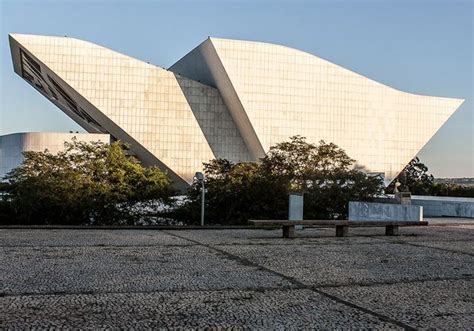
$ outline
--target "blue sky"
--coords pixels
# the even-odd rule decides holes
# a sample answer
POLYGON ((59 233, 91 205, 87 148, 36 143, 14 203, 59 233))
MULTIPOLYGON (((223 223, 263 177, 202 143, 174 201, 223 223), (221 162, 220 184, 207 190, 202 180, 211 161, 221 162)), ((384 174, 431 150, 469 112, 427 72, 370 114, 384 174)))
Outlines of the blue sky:
POLYGON ((24 131, 59 131, 80 130, 82 129, 13 72, 8 43, 8 32, 56 35, 66 35, 87 40, 163 67, 169 66, 208 36, 255 40, 282 44, 309 52, 383 83, 405 91, 422 94, 462 98, 467 100, 422 150, 418 155, 436 177, 474 177, 473 58, 473 25, 474 9, 471 1, 359 1, 355 0, 337 1, 186 1, 42 1, 0 0, 0 134, 24 131))

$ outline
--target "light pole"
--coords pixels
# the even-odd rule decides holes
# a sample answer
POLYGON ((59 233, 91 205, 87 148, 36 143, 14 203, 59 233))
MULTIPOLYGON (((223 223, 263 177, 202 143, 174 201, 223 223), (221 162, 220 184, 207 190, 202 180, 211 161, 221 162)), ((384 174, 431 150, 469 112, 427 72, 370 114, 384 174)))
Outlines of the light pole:
POLYGON ((200 172, 196 172, 195 175, 195 177, 200 184, 201 182, 201 226, 204 226, 205 205, 205 178, 204 174, 200 172))

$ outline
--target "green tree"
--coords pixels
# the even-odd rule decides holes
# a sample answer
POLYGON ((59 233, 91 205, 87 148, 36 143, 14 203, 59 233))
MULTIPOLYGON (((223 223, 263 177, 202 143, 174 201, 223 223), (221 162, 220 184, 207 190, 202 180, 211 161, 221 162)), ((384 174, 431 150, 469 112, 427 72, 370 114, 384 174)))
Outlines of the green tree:
POLYGON ((383 190, 383 182, 380 177, 370 176, 358 170, 352 169, 336 169, 325 171, 318 171, 313 174, 310 180, 310 184, 304 197, 305 211, 305 218, 310 219, 346 219, 348 216, 348 205, 349 201, 372 201, 373 198, 381 194, 383 190))
POLYGON ((398 180, 406 189, 414 194, 431 194, 434 187, 434 176, 428 173, 428 167, 420 161, 418 157, 414 157, 407 165, 403 170, 391 184, 387 190, 390 192, 393 188, 394 183, 398 180))
POLYGON ((420 161, 419 157, 414 157, 404 169, 392 182, 387 188, 386 191, 390 193, 394 191, 394 183, 398 180, 410 192, 415 195, 451 196, 466 197, 474 197, 474 187, 458 185, 451 183, 436 183, 434 176, 428 172, 428 167, 420 161))
MULTIPOLYGON (((227 160, 217 159, 204 164, 206 195, 206 223, 221 224, 245 224, 249 218, 279 218, 284 217, 286 208, 286 187, 280 183, 262 175, 259 164, 252 162, 244 162, 235 164, 227 160)), ((201 185, 196 182, 187 193, 186 202, 176 210, 174 216, 198 225, 200 219, 201 185)))
MULTIPOLYGON (((369 200, 381 192, 382 186, 380 178, 369 176, 353 168, 354 162, 345 152, 334 144, 322 141, 317 145, 308 143, 304 137, 294 136, 289 141, 275 144, 259 163, 233 163, 227 160, 215 160, 204 165, 207 193, 206 218, 208 222, 226 224, 244 224, 250 219, 287 219, 288 201, 288 193, 295 192, 305 192, 305 218, 347 218, 347 205, 349 200, 369 200)), ((197 223, 199 219, 200 185, 194 184, 187 196, 187 202, 178 210, 183 218, 187 218, 197 223)))
POLYGON ((306 142, 306 138, 299 136, 292 136, 288 142, 279 143, 271 147, 269 151, 261 161, 261 167, 263 172, 273 177, 278 177, 284 179, 287 183, 289 191, 304 192, 313 185, 315 177, 320 178, 327 174, 336 173, 347 172, 355 161, 348 156, 343 149, 332 143, 326 143, 322 140, 317 145, 306 142))
POLYGON ((172 193, 171 183, 166 174, 156 167, 143 167, 136 159, 125 154, 120 142, 115 142, 109 145, 99 142, 87 143, 74 140, 70 143, 66 143, 64 151, 54 154, 47 151, 41 152, 24 152, 24 162, 8 174, 3 189, 2 201, 13 209, 13 222, 31 224, 132 224, 143 215, 143 211, 148 204, 167 201, 172 193), (137 208, 138 203, 142 204, 141 208, 137 208))

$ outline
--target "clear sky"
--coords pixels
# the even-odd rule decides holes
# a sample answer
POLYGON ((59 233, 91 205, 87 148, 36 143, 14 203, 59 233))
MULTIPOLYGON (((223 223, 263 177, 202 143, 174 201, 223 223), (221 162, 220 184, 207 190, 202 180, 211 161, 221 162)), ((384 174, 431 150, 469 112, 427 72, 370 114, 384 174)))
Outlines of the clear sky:
POLYGON ((57 131, 82 130, 79 126, 13 72, 8 42, 8 32, 54 35, 65 35, 90 41, 163 67, 168 67, 209 36, 253 40, 282 44, 314 54, 385 84, 409 92, 429 95, 462 98, 467 100, 418 154, 436 177, 474 177, 473 58, 473 2, 469 0, 421 1, 414 0, 398 1, 359 1, 355 0, 337 1, 188 1, 184 2, 172 1, 43 1, 0 0, 0 134, 27 131, 57 131))

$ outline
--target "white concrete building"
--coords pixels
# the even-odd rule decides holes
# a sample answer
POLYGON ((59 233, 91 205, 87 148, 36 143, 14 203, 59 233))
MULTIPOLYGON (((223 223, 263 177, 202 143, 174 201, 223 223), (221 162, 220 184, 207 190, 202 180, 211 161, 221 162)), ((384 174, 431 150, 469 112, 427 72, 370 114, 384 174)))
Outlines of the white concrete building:
POLYGON ((23 160, 23 152, 32 151, 42 152, 47 149, 49 152, 54 153, 64 150, 65 146, 64 145, 65 142, 71 142, 74 137, 77 141, 90 142, 98 141, 106 143, 110 143, 110 136, 107 134, 70 133, 40 132, 29 132, 27 133, 17 133, 0 136, 0 180, 11 170, 21 164, 23 160))
POLYGON ((186 187, 196 171, 202 170, 202 163, 214 158, 224 158, 234 161, 258 160, 273 145, 295 135, 306 136, 311 143, 323 140, 337 144, 369 172, 383 173, 388 184, 418 152, 462 103, 461 99, 415 95, 394 89, 310 54, 283 46, 257 42, 209 38, 167 70, 138 60, 94 44, 74 38, 10 34, 10 44, 15 72, 28 82, 89 132, 106 133, 131 145, 131 150, 145 164, 155 164, 166 170, 178 187, 186 187))

